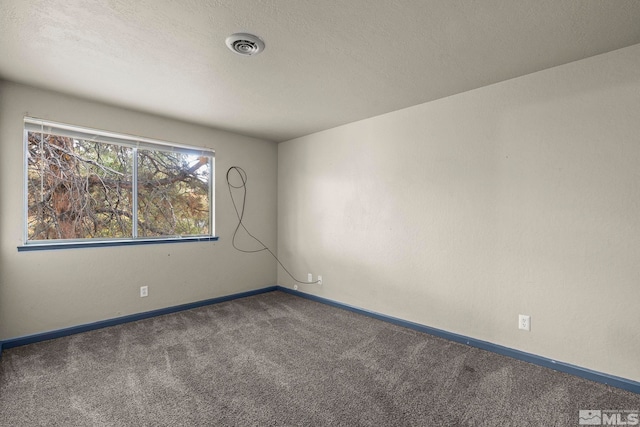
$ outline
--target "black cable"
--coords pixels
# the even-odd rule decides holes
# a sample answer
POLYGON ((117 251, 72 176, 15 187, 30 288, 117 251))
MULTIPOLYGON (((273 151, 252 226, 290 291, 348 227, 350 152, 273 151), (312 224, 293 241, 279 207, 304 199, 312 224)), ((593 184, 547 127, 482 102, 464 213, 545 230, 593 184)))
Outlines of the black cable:
POLYGON ((233 247, 240 252, 249 253, 255 253, 267 250, 271 255, 289 276, 296 282, 302 284, 316 284, 320 281, 311 282, 298 280, 291 274, 274 253, 260 240, 250 233, 243 223, 243 219, 245 210, 247 193, 247 174, 240 166, 231 166, 226 173, 226 179, 229 192, 234 209, 238 218, 238 223, 233 233, 232 242, 233 247), (236 237, 241 226, 250 237, 262 246, 262 249, 248 250, 239 248, 236 244, 236 237), (234 198, 232 189, 242 189, 243 191, 242 207, 239 211, 236 202, 234 198), (231 171, 235 171, 238 175, 242 183, 241 185, 233 185, 230 180, 230 175, 231 171))

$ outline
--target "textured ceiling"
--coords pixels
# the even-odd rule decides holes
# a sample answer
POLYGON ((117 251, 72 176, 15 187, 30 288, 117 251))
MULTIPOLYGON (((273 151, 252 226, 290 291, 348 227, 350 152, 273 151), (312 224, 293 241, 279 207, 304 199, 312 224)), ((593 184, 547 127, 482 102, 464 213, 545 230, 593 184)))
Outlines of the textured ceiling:
POLYGON ((74 95, 276 141, 289 139, 461 92, 627 46, 640 42, 640 0, 325 0, 135 0, 0 0, 0 78, 34 85, 74 95), (228 51, 224 41, 229 34, 242 31, 258 34, 266 43, 266 50, 257 57, 241 57, 228 51))

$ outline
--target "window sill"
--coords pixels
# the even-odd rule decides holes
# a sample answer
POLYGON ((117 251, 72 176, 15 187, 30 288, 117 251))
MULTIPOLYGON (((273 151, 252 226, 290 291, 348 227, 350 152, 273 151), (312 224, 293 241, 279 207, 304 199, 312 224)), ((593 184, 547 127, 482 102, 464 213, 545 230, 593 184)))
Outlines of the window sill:
POLYGON ((220 238, 216 236, 198 236, 196 237, 162 238, 148 239, 113 240, 93 241, 82 241, 47 243, 31 243, 17 247, 18 252, 67 249, 88 248, 122 246, 142 245, 153 244, 179 243, 194 242, 203 242, 216 241, 220 238))

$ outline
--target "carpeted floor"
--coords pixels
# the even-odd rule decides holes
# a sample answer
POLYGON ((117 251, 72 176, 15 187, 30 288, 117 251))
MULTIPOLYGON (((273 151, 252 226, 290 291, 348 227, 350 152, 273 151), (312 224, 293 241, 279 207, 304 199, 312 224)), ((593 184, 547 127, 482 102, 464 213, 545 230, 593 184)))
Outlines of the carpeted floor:
POLYGON ((21 347, 5 350, 0 361, 0 426, 264 426, 577 426, 579 409, 640 410, 640 395, 451 342, 278 291, 21 347))

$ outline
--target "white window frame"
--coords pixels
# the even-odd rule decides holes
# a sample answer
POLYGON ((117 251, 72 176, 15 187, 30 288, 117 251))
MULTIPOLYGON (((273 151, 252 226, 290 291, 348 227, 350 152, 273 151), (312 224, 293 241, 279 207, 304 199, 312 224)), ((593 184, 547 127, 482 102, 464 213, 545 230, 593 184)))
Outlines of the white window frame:
POLYGON ((23 245, 18 247, 18 251, 87 247, 110 246, 198 241, 216 241, 215 230, 215 151, 211 149, 178 144, 149 138, 100 130, 25 116, 24 120, 23 139, 23 245), (49 133, 62 136, 129 147, 133 150, 132 193, 132 237, 124 238, 53 239, 47 240, 28 240, 28 136, 29 132, 49 133), (137 180, 137 155, 139 149, 173 152, 208 157, 210 170, 209 185, 209 234, 185 236, 138 237, 137 180))

